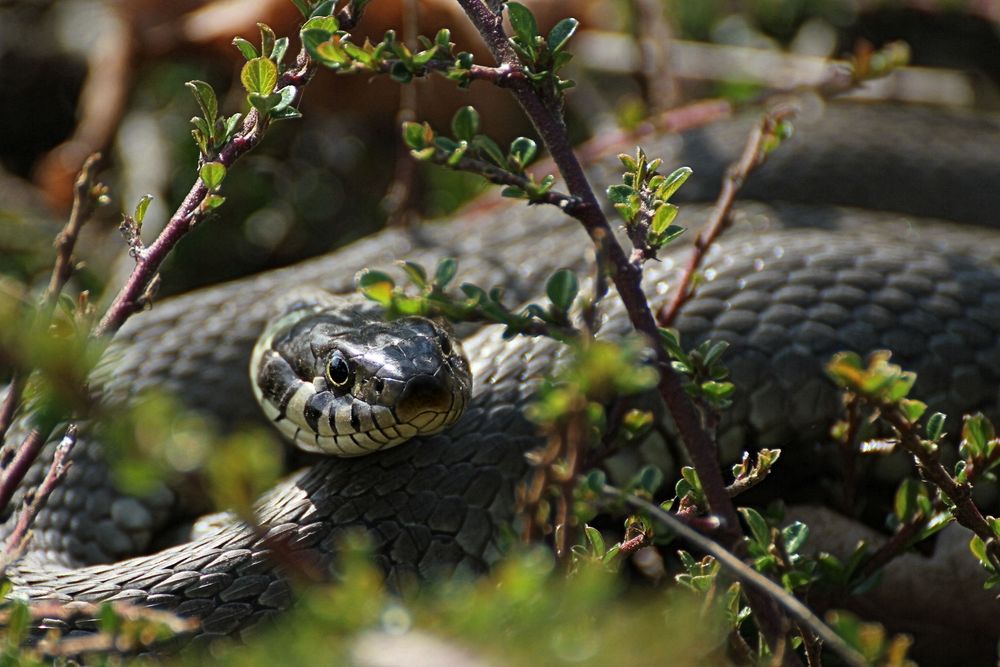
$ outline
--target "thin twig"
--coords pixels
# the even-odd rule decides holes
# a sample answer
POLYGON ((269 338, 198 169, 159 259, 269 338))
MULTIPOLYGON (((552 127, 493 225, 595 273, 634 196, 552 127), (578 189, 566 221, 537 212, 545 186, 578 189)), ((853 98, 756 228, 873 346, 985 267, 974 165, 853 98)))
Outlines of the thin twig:
POLYGON ((73 273, 74 268, 72 255, 81 229, 93 210, 95 199, 93 191, 96 166, 101 158, 100 153, 93 153, 86 159, 74 184, 74 198, 70 216, 65 226, 55 239, 55 245, 57 252, 55 262, 49 283, 42 297, 42 306, 43 320, 49 317, 63 288, 73 273))
POLYGON ((921 515, 906 523, 878 548, 865 562, 858 574, 858 580, 862 581, 866 580, 890 562, 902 554, 912 545, 913 541, 926 526, 934 512, 929 515, 921 515))
POLYGON ((700 550, 714 557, 723 568, 747 586, 755 588, 769 597, 782 607, 792 619, 810 629, 833 651, 848 664, 860 667, 869 664, 863 658, 805 605, 774 582, 749 566, 718 543, 705 537, 654 504, 606 484, 604 491, 607 495, 622 498, 631 505, 643 511, 700 550))
MULTIPOLYGON (((457 170, 475 173, 498 185, 517 187, 529 193, 536 184, 529 178, 523 177, 484 161, 472 158, 463 158, 452 168, 457 170)), ((535 204, 542 203, 555 206, 572 216, 581 204, 581 200, 577 197, 551 190, 532 199, 530 203, 535 204)))
POLYGON ((765 115, 750 133, 740 158, 728 168, 720 192, 707 223, 694 242, 687 264, 671 300, 662 307, 657 314, 657 320, 660 326, 667 327, 672 325, 682 307, 693 295, 692 282, 708 251, 722 233, 731 223, 732 208, 736 197, 749 175, 766 161, 768 143, 774 140, 779 124, 793 115, 792 107, 782 106, 765 115))
MULTIPOLYGON (((29 528, 38 512, 44 505, 52 491, 65 475, 71 463, 68 459, 76 442, 77 434, 77 429, 75 425, 70 425, 56 449, 43 481, 35 491, 32 500, 22 508, 14 529, 5 543, 0 560, 0 576, 5 571, 8 565, 19 558, 24 547, 29 528)), ((39 438, 43 445, 45 439, 39 438)))
MULTIPOLYGON (((74 195, 72 209, 66 224, 55 239, 56 256, 48 285, 41 298, 38 310, 34 316, 32 325, 35 331, 42 332, 48 327, 51 316, 63 288, 73 273, 74 265, 72 256, 80 230, 91 214, 95 202, 94 181, 96 167, 101 157, 99 153, 93 153, 86 159, 74 183, 74 195)), ((22 370, 15 370, 8 387, 7 393, 0 407, 0 442, 3 442, 19 407, 29 373, 22 370)), ((0 507, 6 506, 0 502, 0 507)))
MULTIPOLYGON (((210 193, 202 179, 198 178, 186 197, 156 239, 138 253, 133 271, 92 333, 95 338, 108 336, 116 332, 127 318, 143 306, 145 302, 144 296, 164 259, 182 237, 188 233, 208 213, 203 203, 210 193)), ((239 158, 258 144, 263 136, 268 122, 253 108, 245 117, 242 128, 219 152, 213 159, 228 168, 239 158)), ((303 47, 297 57, 295 67, 280 76, 276 89, 291 86, 296 89, 295 104, 300 100, 303 88, 310 81, 315 70, 315 66, 303 47)))

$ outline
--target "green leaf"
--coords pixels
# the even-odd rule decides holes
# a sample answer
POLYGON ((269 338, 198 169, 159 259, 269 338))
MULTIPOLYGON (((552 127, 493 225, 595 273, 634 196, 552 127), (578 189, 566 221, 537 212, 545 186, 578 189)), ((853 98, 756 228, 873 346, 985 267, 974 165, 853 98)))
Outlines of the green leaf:
POLYGON ((191 119, 191 121, 200 133, 207 138, 212 134, 212 129, 209 125, 207 121, 203 118, 196 116, 191 119))
POLYGON ((400 83, 407 83, 411 82, 413 78, 413 74, 404 62, 400 61, 396 61, 391 66, 389 74, 392 79, 400 83))
POLYGON ((911 372, 902 372, 898 378, 894 379, 890 386, 887 398, 893 402, 899 401, 907 396, 916 380, 916 374, 911 372))
POLYGON ((434 140, 434 134, 429 124, 412 122, 407 121, 403 123, 403 136, 405 144, 410 148, 414 150, 421 150, 427 147, 434 140))
POLYGON ((969 544, 969 548, 971 552, 988 571, 993 572, 994 569, 989 559, 984 541, 978 535, 974 535, 971 539, 969 544))
POLYGON ((918 422, 925 412, 927 408, 926 404, 920 401, 912 399, 901 399, 899 405, 904 414, 909 422, 914 424, 918 422))
POLYGON ((258 52, 251 42, 241 37, 235 37, 232 42, 240 51, 246 60, 250 60, 258 57, 258 52))
POLYGON ((657 466, 651 465, 645 465, 636 475, 633 486, 645 492, 651 497, 653 496, 663 483, 664 479, 664 474, 657 466))
POLYGON ((691 168, 684 166, 673 171, 659 188, 656 194, 657 198, 664 200, 668 200, 684 183, 693 172, 691 168))
MULTIPOLYGON (((209 151, 208 139, 204 133, 197 129, 193 129, 191 133, 199 149, 199 152, 203 155, 207 155, 209 151)), ((198 120, 203 120, 202 118, 196 118, 198 120)))
POLYGON ((411 150, 411 154, 416 160, 421 161, 427 161, 431 160, 435 156, 436 150, 433 146, 420 150, 411 150))
POLYGON ((8 647, 16 647, 20 645, 28 635, 30 615, 27 604, 20 600, 14 600, 12 606, 9 610, 9 615, 6 623, 7 629, 5 641, 8 647))
POLYGON ((469 283, 464 283, 460 285, 460 289, 469 299, 475 303, 482 303, 487 301, 488 297, 485 291, 479 286, 469 283))
POLYGON ((690 363, 689 357, 681 346, 678 332, 673 329, 659 328, 660 338, 661 343, 667 351, 671 358, 686 364, 690 363))
POLYGON ((578 28, 579 22, 574 18, 565 18, 557 23, 550 32, 547 39, 547 44, 550 51, 554 54, 558 53, 572 37, 578 28))
POLYGON ((532 44, 535 36, 539 35, 536 19, 530 9, 519 3, 515 2, 508 2, 506 5, 508 12, 508 17, 516 36, 520 39, 523 44, 528 45, 532 44))
POLYGON ((705 381, 700 386, 702 393, 706 396, 716 401, 722 401, 731 397, 735 390, 735 385, 729 382, 705 381))
POLYGON ((309 6, 305 0, 292 0, 292 2, 297 9, 299 10, 303 17, 307 17, 309 14, 309 6))
POLYGON ((966 415, 964 419, 962 431, 962 437, 963 445, 971 449, 972 455, 982 455, 986 450, 988 442, 995 438, 995 433, 992 425, 981 412, 971 415, 966 415))
POLYGON ((468 143, 463 140, 452 150, 446 161, 446 165, 453 167, 457 166, 465 154, 468 148, 468 143))
POLYGON ((926 494, 926 491, 920 482, 912 478, 907 478, 900 484, 895 495, 894 502, 894 515, 902 524, 910 521, 916 517, 921 511, 919 500, 920 495, 926 494))
POLYGON ((222 205, 225 201, 225 197, 215 194, 210 194, 204 199, 203 205, 205 209, 210 210, 217 208, 222 205))
POLYGON ((412 59, 414 65, 420 67, 424 66, 433 59, 437 52, 438 48, 435 46, 419 52, 415 54, 412 59))
POLYGON ((770 531, 765 520, 762 515, 753 508, 746 507, 742 507, 737 509, 741 514, 750 530, 753 538, 756 543, 763 548, 767 548, 770 543, 770 531))
POLYGON ((730 345, 727 341, 715 341, 710 346, 703 359, 703 364, 706 366, 710 366, 718 361, 728 349, 730 345))
POLYGON ((518 137, 511 143, 509 156, 515 161, 515 166, 516 170, 521 170, 531 162, 537 153, 537 144, 532 140, 525 137, 518 137))
POLYGON ((185 84, 192 92, 209 126, 213 126, 217 117, 218 109, 217 99, 213 89, 208 83, 198 80, 191 80, 185 84))
POLYGON ((273 54, 276 38, 274 31, 266 24, 259 22, 257 24, 261 37, 261 55, 264 57, 271 58, 273 54))
POLYGON ((428 286, 428 281, 426 271, 420 264, 409 261, 403 261, 398 264, 407 275, 410 280, 419 288, 424 289, 428 286))
POLYGON ((277 107, 281 100, 281 95, 277 93, 273 93, 269 95, 263 95, 256 93, 249 93, 248 100, 252 106, 258 110, 262 114, 268 114, 277 107))
MULTIPOLYGON (((651 232, 657 238, 661 237, 671 225, 678 213, 679 209, 676 205, 669 203, 663 203, 655 210, 651 225, 651 232)), ((612 186, 616 188, 621 186, 612 186)))
POLYGON ((335 9, 338 0, 324 0, 313 8, 310 14, 310 18, 317 17, 323 17, 332 15, 335 9))
MULTIPOLYGON (((367 66, 371 65, 372 57, 365 49, 355 44, 347 39, 341 40, 341 46, 351 58, 367 66)), ((402 64, 405 68, 405 63, 395 63, 398 64, 402 64)))
POLYGON ((277 82, 278 74, 277 66, 270 59, 259 57, 250 60, 244 65, 241 71, 241 81, 247 93, 254 93, 264 96, 269 95, 274 89, 277 82))
POLYGON ((584 527, 587 540, 591 548, 591 553, 598 556, 603 556, 606 550, 604 539, 599 530, 589 525, 585 525, 584 527))
POLYGON ((809 534, 809 529, 807 525, 799 521, 795 521, 782 529, 782 535, 786 551, 791 554, 797 553, 807 539, 809 534))
POLYGON ((500 167, 506 167, 506 160, 499 146, 490 137, 483 135, 476 135, 472 140, 471 145, 474 149, 483 154, 500 167))
POLYGON ((222 164, 218 162, 208 162, 201 167, 200 174, 202 180, 210 191, 215 189, 221 185, 226 175, 226 167, 222 164))
POLYGON ((225 119, 223 127, 224 131, 219 143, 223 143, 229 140, 235 132, 238 124, 242 117, 242 113, 236 113, 225 119))
POLYGON ((339 30, 339 25, 337 19, 333 16, 316 16, 305 22, 300 30, 300 33, 309 30, 317 30, 326 32, 332 34, 339 30))
POLYGON ((631 196, 635 195, 636 193, 635 189, 628 185, 621 184, 617 185, 613 185, 607 188, 607 193, 610 201, 614 204, 626 204, 631 196))
POLYGON ((276 93, 279 97, 277 103, 270 109, 274 112, 281 112, 290 107, 290 105, 294 102, 296 94, 296 88, 290 85, 282 88, 276 93))
POLYGON ((289 41, 287 37, 282 37, 276 40, 271 54, 271 58, 275 63, 280 64, 284 58, 289 44, 289 41))
POLYGON ((452 120, 452 132, 457 139, 468 142, 472 142, 479 128, 479 113, 471 106, 464 106, 457 111, 452 120))
POLYGON ((946 419, 946 415, 937 411, 931 415, 927 422, 926 431, 928 439, 935 441, 939 439, 942 435, 946 419))
POLYGON ((387 274, 383 272, 374 270, 364 270, 357 276, 356 280, 358 289, 368 298, 386 307, 392 303, 392 298, 395 284, 392 278, 387 274))
POLYGON ((563 268, 558 270, 551 275, 546 284, 546 292, 549 299, 558 310, 565 313, 570 309, 577 295, 579 288, 578 282, 574 273, 571 270, 563 268))
POLYGON ((457 273, 458 263, 456 259, 448 257, 440 260, 435 270, 434 285, 439 289, 444 289, 453 279, 457 273))
POLYGON ((141 197, 134 210, 133 219, 136 225, 140 227, 150 204, 153 199, 152 195, 148 194, 141 197))

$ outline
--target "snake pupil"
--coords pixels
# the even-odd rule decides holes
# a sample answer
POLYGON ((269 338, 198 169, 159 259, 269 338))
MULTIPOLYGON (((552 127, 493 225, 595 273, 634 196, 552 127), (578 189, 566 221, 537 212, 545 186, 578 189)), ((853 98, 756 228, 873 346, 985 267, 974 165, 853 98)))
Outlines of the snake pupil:
POLYGON ((343 387, 348 383, 351 377, 350 369, 346 360, 339 352, 335 352, 327 365, 326 372, 326 378, 330 384, 336 387, 343 387))

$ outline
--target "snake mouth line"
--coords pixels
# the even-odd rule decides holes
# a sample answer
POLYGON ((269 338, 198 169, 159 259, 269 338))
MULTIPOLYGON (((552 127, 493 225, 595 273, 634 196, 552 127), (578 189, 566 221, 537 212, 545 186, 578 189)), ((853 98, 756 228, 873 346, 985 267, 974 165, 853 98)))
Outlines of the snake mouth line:
MULTIPOLYGON (((306 451, 345 457, 361 456, 393 447, 419 435, 432 435, 440 432, 454 423, 465 409, 465 396, 460 392, 451 392, 451 405, 445 410, 426 409, 403 421, 348 433, 335 433, 327 427, 320 429, 328 432, 318 432, 302 425, 291 417, 296 411, 281 411, 267 400, 259 401, 266 415, 281 433, 306 451)), ((309 383, 303 383, 298 391, 309 394, 309 383)), ((329 423, 328 419, 320 419, 319 423, 325 426, 329 423)), ((391 415, 391 411, 386 408, 383 413, 391 415)))

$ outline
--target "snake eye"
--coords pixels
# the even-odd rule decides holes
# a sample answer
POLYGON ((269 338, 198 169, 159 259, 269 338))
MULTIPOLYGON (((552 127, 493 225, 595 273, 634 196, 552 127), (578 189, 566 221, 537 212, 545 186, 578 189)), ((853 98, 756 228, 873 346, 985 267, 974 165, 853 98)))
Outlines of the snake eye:
POLYGON ((343 387, 348 384, 351 378, 351 371, 348 362, 339 351, 335 351, 326 366, 326 379, 333 387, 343 387))

